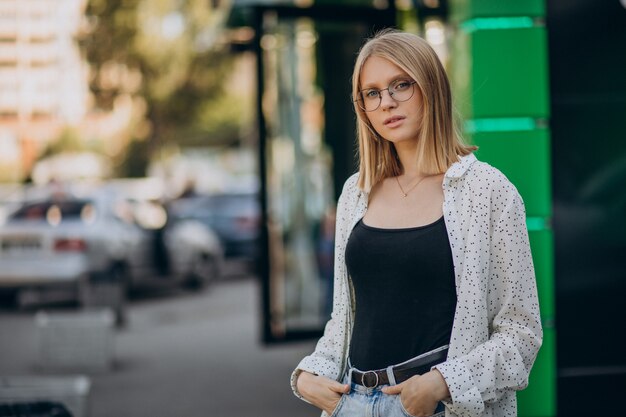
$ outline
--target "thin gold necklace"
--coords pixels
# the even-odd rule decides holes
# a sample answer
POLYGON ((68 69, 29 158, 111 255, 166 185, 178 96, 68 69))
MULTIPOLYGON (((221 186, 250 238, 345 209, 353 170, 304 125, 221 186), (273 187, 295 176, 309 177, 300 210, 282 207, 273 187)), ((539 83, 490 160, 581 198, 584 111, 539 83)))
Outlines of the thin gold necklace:
POLYGON ((398 176, 395 177, 395 178, 398 185, 401 191, 404 198, 406 198, 410 192, 420 184, 427 176, 422 177, 416 184, 411 187, 406 191, 402 187, 398 178, 398 176))

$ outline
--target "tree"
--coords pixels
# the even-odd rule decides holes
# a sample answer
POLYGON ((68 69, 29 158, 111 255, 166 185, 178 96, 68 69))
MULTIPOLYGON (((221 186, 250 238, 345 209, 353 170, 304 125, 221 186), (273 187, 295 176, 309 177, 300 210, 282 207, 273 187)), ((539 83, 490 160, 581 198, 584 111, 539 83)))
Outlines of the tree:
POLYGON ((225 48, 220 48, 216 42, 222 11, 211 8, 211 3, 205 0, 89 0, 86 12, 90 29, 81 42, 92 68, 90 84, 97 106, 105 110, 112 109, 117 97, 127 94, 135 97, 137 102, 145 103, 145 115, 149 129, 142 129, 147 137, 148 153, 167 143, 188 144, 209 144, 237 140, 241 113, 231 108, 216 116, 215 109, 221 104, 234 102, 225 83, 232 68, 233 58, 225 48))
POLYGON ((89 0, 86 9, 86 14, 89 25, 89 31, 80 39, 80 43, 92 70, 90 81, 90 88, 95 98, 97 107, 104 110, 112 110, 115 99, 120 95, 134 93, 134 89, 129 84, 125 75, 141 67, 142 56, 134 49, 134 41, 138 32, 138 20, 137 13, 139 3, 143 0, 89 0))

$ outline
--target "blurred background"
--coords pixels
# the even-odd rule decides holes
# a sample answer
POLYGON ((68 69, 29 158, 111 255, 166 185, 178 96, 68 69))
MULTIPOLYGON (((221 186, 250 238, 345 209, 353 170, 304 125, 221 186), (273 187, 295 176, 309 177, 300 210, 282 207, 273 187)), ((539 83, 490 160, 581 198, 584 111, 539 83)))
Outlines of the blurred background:
POLYGON ((392 26, 421 35, 434 47, 448 71, 466 138, 481 147, 476 156, 505 172, 523 195, 537 276, 545 338, 527 390, 518 395, 520 416, 548 416, 619 415, 617 398, 626 390, 626 310, 626 268, 621 258, 626 252, 626 85, 626 1, 620 0, 39 0, 0 0, 0 416, 23 415, 56 415, 63 406, 74 416, 314 416, 320 413, 291 394, 288 376, 301 358, 312 351, 330 313, 335 205, 344 180, 356 170, 355 118, 350 97, 350 78, 358 47, 377 30, 392 26))

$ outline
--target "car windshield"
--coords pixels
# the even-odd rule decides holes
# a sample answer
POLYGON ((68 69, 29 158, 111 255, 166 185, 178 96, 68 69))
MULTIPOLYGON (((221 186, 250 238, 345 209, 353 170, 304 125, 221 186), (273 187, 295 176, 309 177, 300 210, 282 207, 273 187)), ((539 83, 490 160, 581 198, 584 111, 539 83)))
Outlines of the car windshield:
POLYGON ((91 222, 95 220, 96 212, 93 202, 86 200, 66 200, 64 201, 46 201, 26 204, 9 216, 9 221, 46 221, 52 224, 57 224, 67 221, 74 221, 81 220, 85 222, 91 222))

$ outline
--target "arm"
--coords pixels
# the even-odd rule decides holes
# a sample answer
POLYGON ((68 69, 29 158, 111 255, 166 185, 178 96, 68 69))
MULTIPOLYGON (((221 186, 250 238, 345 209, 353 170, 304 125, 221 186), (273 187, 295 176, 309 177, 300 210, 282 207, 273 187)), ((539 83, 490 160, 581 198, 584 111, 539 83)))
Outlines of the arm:
POLYGON ((435 367, 443 376, 449 388, 451 399, 447 404, 452 411, 461 416, 473 417, 481 414, 484 409, 484 403, 497 401, 504 393, 525 388, 528 382, 528 376, 542 341, 542 333, 534 271, 525 220, 525 211, 521 197, 512 185, 506 181, 504 186, 493 191, 492 198, 504 202, 504 208, 495 213, 490 225, 491 235, 488 247, 489 253, 489 271, 486 286, 489 334, 489 339, 476 347, 467 354, 447 361, 435 367))
POLYGON ((305 401, 318 407, 329 415, 331 415, 338 404, 342 395, 349 392, 350 386, 322 376, 315 375, 305 371, 301 371, 297 379, 297 387, 299 393, 305 401))
POLYGON ((347 341, 346 329, 350 306, 349 288, 347 284, 347 275, 344 258, 345 242, 349 226, 352 201, 356 188, 357 174, 346 181, 337 205, 337 220, 335 236, 333 307, 331 318, 325 327, 323 336, 319 340, 313 353, 301 360, 291 377, 291 386, 294 393, 297 397, 307 401, 298 390, 298 378, 303 371, 334 380, 338 378, 342 368, 344 359, 344 351, 347 341))

